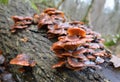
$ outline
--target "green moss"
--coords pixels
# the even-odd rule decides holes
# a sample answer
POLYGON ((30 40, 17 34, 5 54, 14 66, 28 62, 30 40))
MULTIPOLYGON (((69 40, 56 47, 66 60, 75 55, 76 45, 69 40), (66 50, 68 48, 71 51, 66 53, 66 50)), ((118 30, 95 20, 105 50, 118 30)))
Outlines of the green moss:
POLYGON ((0 4, 6 4, 4 5, 8 4, 9 0, 0 0, 0 4))
POLYGON ((54 4, 52 0, 41 0, 41 3, 49 7, 54 7, 54 4))
POLYGON ((32 2, 31 3, 32 8, 38 12, 39 13, 40 12, 38 8, 35 4, 36 3, 32 2))
POLYGON ((115 43, 111 40, 112 41, 108 41, 103 44, 108 47, 115 45, 115 43))
POLYGON ((120 34, 115 34, 117 35, 113 35, 112 38, 113 39, 107 39, 106 42, 103 43, 108 47, 112 46, 117 44, 117 43, 120 39, 120 34))
POLYGON ((40 4, 44 5, 48 7, 54 7, 54 3, 53 0, 30 0, 30 1, 35 3, 36 4, 40 5, 40 4))
POLYGON ((84 22, 86 24, 90 23, 89 22, 89 20, 84 19, 80 21, 84 22))

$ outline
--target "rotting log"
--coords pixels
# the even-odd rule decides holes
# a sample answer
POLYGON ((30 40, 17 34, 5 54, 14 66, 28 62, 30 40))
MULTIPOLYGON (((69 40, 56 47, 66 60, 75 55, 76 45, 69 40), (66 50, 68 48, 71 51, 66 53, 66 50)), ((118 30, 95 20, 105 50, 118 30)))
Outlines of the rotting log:
POLYGON ((52 46, 52 41, 47 38, 46 37, 46 31, 44 30, 37 30, 36 26, 30 26, 30 28, 23 30, 21 30, 15 34, 12 34, 9 29, 10 29, 10 27, 13 23, 10 17, 14 15, 27 16, 32 16, 35 12, 31 7, 29 3, 25 2, 22 2, 22 0, 11 0, 11 2, 6 6, 1 6, 0 9, 0 49, 3 50, 4 54, 3 54, 6 58, 6 62, 9 63, 9 61, 13 58, 18 54, 23 53, 30 55, 37 63, 38 64, 34 67, 29 69, 28 67, 27 69, 28 71, 24 73, 19 72, 18 69, 21 66, 13 65, 8 65, 9 68, 7 70, 11 72, 16 81, 17 82, 107 82, 109 78, 112 82, 119 82, 119 74, 120 74, 119 70, 115 71, 109 66, 106 67, 108 68, 105 68, 107 64, 106 64, 102 66, 103 68, 102 70, 96 70, 89 68, 86 69, 82 71, 74 71, 67 69, 53 69, 50 67, 57 62, 57 59, 53 52, 50 49, 51 44, 52 46), (21 42, 23 41, 19 40, 25 37, 29 39, 28 40, 27 42, 21 42), (116 74, 117 72, 117 76, 116 74))

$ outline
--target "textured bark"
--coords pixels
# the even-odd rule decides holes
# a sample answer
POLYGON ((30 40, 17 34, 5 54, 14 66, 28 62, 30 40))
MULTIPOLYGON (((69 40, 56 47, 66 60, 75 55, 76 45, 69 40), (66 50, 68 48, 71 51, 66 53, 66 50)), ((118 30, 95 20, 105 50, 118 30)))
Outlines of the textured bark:
POLYGON ((15 34, 13 34, 9 31, 10 27, 13 23, 11 19, 10 20, 10 16, 15 15, 27 16, 31 16, 35 13, 33 9, 30 6, 28 2, 20 2, 23 0, 11 0, 10 4, 7 5, 9 6, 1 6, 0 9, 0 45, 0 49, 2 49, 6 58, 6 62, 8 62, 18 54, 23 53, 25 53, 31 56, 37 63, 37 65, 31 69, 27 68, 28 70, 28 72, 24 73, 20 73, 17 69, 21 66, 11 65, 7 65, 9 66, 9 70, 13 75, 16 81, 17 82, 105 82, 106 78, 105 80, 104 76, 99 73, 99 71, 95 71, 94 69, 88 68, 82 71, 74 71, 67 69, 61 69, 55 70, 57 69, 52 69, 51 66, 56 63, 57 59, 55 55, 51 52, 50 47, 51 46, 53 41, 50 41, 50 40, 46 38, 46 34, 44 30, 40 30, 38 31, 36 26, 30 26, 30 28, 23 30, 22 30, 15 34), (22 39, 23 37, 27 37, 28 38, 28 42, 24 42, 20 41, 21 37, 22 39))

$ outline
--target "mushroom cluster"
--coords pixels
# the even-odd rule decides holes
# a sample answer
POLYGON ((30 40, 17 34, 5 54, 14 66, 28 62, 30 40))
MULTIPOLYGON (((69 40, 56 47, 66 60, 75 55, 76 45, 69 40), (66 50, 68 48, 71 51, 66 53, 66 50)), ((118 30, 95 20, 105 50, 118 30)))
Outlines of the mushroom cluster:
POLYGON ((37 20, 39 21, 37 21, 38 23, 38 28, 40 28, 46 25, 59 24, 62 22, 66 22, 65 21, 64 13, 61 11, 57 10, 54 8, 46 8, 48 9, 44 10, 45 11, 38 16, 34 15, 33 19, 34 17, 34 21, 37 20), (36 17, 37 19, 35 19, 36 17), (39 18, 37 18, 37 17, 38 17, 39 18))
POLYGON ((14 24, 11 28, 11 32, 16 32, 16 29, 21 29, 28 28, 30 24, 31 26, 33 18, 32 17, 28 17, 16 16, 12 16, 12 18, 14 22, 14 24))
POLYGON ((61 27, 69 24, 63 22, 67 21, 66 20, 63 12, 55 9, 56 8, 47 8, 47 9, 43 11, 40 15, 34 14, 33 19, 34 23, 37 24, 39 29, 41 28, 45 28, 48 29, 47 35, 48 33, 48 38, 52 38, 58 36, 66 34, 65 27, 61 27), (62 28, 59 28, 60 27, 62 28))
POLYGON ((66 22, 66 20, 63 12, 55 9, 56 8, 47 8, 47 9, 43 11, 40 15, 36 14, 34 14, 32 18, 23 18, 14 16, 13 19, 15 23, 14 27, 12 28, 15 29, 19 27, 15 27, 20 25, 19 29, 20 28, 26 28, 28 25, 33 24, 38 26, 38 29, 42 29, 41 28, 49 30, 47 32, 48 38, 58 38, 58 41, 54 43, 53 44, 51 48, 51 49, 59 59, 58 63, 52 66, 52 68, 66 67, 75 70, 79 70, 83 69, 87 67, 99 67, 98 63, 99 64, 103 63, 105 60, 110 58, 111 57, 111 53, 107 50, 105 48, 103 44, 104 39, 102 39, 100 34, 96 32, 91 30, 90 27, 86 26, 83 22, 78 21, 66 22))
POLYGON ((97 33, 88 28, 84 27, 76 27, 77 25, 75 27, 69 28, 68 27, 67 34, 66 36, 62 36, 58 37, 58 41, 54 43, 53 44, 51 48, 59 59, 59 62, 57 64, 53 65, 52 69, 53 68, 56 68, 66 66, 68 68, 75 70, 79 70, 83 69, 87 67, 99 67, 98 64, 100 64, 104 62, 106 58, 110 58, 111 56, 111 54, 106 50, 105 49, 103 43, 102 45, 103 39, 99 36, 101 35, 97 33))

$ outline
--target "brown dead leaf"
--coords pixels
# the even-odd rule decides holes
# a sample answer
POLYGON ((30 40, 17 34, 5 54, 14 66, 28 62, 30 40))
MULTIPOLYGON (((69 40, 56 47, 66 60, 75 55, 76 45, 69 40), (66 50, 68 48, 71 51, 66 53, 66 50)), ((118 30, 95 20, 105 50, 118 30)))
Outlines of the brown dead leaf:
POLYGON ((111 62, 112 62, 115 68, 116 68, 120 67, 120 57, 118 57, 114 55, 112 55, 112 57, 110 61, 111 62))
POLYGON ((29 41, 28 40, 28 38, 26 37, 22 38, 21 37, 20 41, 25 42, 29 41))

